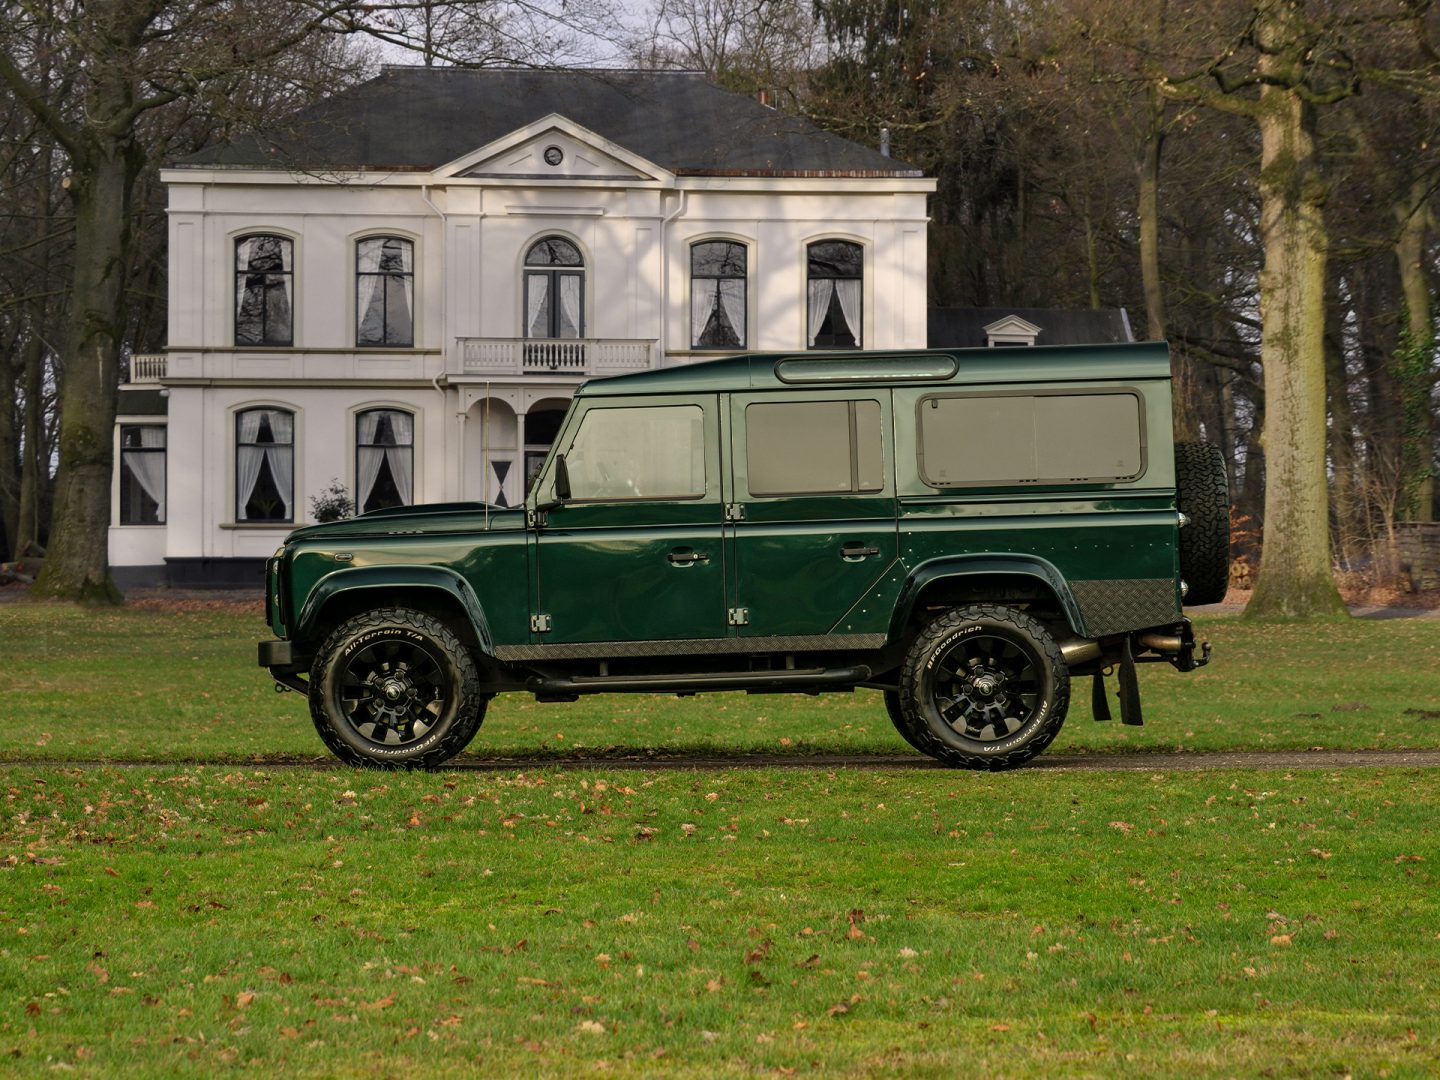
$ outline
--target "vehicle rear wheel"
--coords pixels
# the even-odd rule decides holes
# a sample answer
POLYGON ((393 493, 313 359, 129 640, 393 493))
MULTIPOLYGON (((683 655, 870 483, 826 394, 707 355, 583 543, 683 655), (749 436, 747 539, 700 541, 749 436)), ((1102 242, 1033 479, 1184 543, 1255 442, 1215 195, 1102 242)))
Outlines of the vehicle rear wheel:
POLYGON ((896 730, 911 747, 923 753, 927 752, 916 735, 911 731, 909 722, 902 707, 899 693, 895 691, 884 691, 884 698, 885 706, 890 719, 896 730))
POLYGON ((477 668, 469 651, 443 622, 428 613, 405 608, 386 608, 367 612, 345 622, 329 636, 312 665, 309 706, 318 734, 336 756, 350 764, 387 769, 434 768, 455 755, 471 741, 482 722, 489 696, 480 693, 477 668))
POLYGON ((1212 443, 1195 442, 1175 444, 1176 496, 1178 509, 1190 520, 1179 532, 1179 568, 1188 588, 1186 605, 1217 603, 1223 600, 1229 585, 1230 524, 1227 468, 1221 450, 1212 443))
POLYGON ((1069 674, 1056 642, 1041 623, 1022 612, 998 605, 978 605, 950 611, 930 622, 911 642, 900 677, 899 705, 917 749, 945 763, 972 769, 997 770, 1015 767, 1035 757, 1052 742, 1063 724, 1069 704, 1069 674))

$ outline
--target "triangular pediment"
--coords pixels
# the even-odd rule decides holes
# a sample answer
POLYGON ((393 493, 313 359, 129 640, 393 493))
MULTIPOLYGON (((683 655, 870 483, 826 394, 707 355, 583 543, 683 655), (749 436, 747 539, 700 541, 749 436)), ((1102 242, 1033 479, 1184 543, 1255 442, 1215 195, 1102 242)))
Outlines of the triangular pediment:
POLYGON ((674 179, 669 172, 596 133, 557 114, 551 114, 444 166, 437 174, 442 177, 500 179, 571 182, 584 181, 663 184, 674 179))
POLYGON ((1032 339, 1040 333, 1042 328, 1015 315, 1010 315, 983 327, 988 336, 1000 338, 1028 337, 1032 339))

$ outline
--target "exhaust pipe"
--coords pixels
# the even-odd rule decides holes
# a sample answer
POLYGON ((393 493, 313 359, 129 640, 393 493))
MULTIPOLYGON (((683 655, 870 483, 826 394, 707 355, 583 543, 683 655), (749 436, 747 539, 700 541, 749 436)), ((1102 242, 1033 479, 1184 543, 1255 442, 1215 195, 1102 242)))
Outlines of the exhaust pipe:
POLYGON ((1155 633, 1146 633, 1137 636, 1136 641, 1141 647, 1159 653, 1173 656, 1180 654, 1184 647, 1184 643, 1179 635, 1175 635, 1155 633))
POLYGON ((1099 658, 1103 652, 1099 642, 1093 640, 1080 638, 1072 638, 1059 644, 1059 649, 1068 668, 1099 658))

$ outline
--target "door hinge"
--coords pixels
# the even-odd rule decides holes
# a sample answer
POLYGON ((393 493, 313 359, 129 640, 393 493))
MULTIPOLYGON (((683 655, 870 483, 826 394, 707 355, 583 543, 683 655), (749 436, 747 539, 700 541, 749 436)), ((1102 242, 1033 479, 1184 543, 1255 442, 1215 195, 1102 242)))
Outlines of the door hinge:
POLYGON ((551 631, 552 627, 552 623, 551 616, 547 614, 532 614, 530 618, 530 628, 533 633, 547 633, 551 631))
POLYGON ((744 505, 739 503, 729 503, 725 505, 724 518, 727 522, 741 521, 745 519, 745 514, 744 505))
POLYGON ((743 626, 749 624, 749 608, 739 607, 728 609, 728 625, 733 626, 743 626))
POLYGON ((547 515, 544 511, 526 510, 526 517, 527 527, 533 529, 539 529, 544 527, 547 522, 547 515))

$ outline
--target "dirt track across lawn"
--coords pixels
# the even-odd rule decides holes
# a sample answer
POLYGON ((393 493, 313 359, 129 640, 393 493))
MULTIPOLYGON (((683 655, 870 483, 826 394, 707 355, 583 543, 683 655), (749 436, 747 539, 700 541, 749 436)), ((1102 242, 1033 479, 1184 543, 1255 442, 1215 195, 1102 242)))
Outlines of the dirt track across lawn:
MULTIPOLYGON (((1269 769, 1304 770, 1383 768, 1440 768, 1440 750, 1314 751, 1154 752, 1043 755, 1026 765, 1026 769, 1120 772, 1186 772, 1219 769, 1269 769)), ((617 770, 668 771, 777 768, 817 771, 854 769, 938 770, 945 766, 917 754, 869 755, 686 754, 658 755, 599 752, 592 755, 482 759, 461 759, 448 763, 441 771, 474 772, 524 772, 566 770, 617 770)), ((192 768, 340 770, 348 767, 333 759, 273 756, 244 759, 187 759, 77 760, 41 759, 0 762, 0 769, 192 768)))

